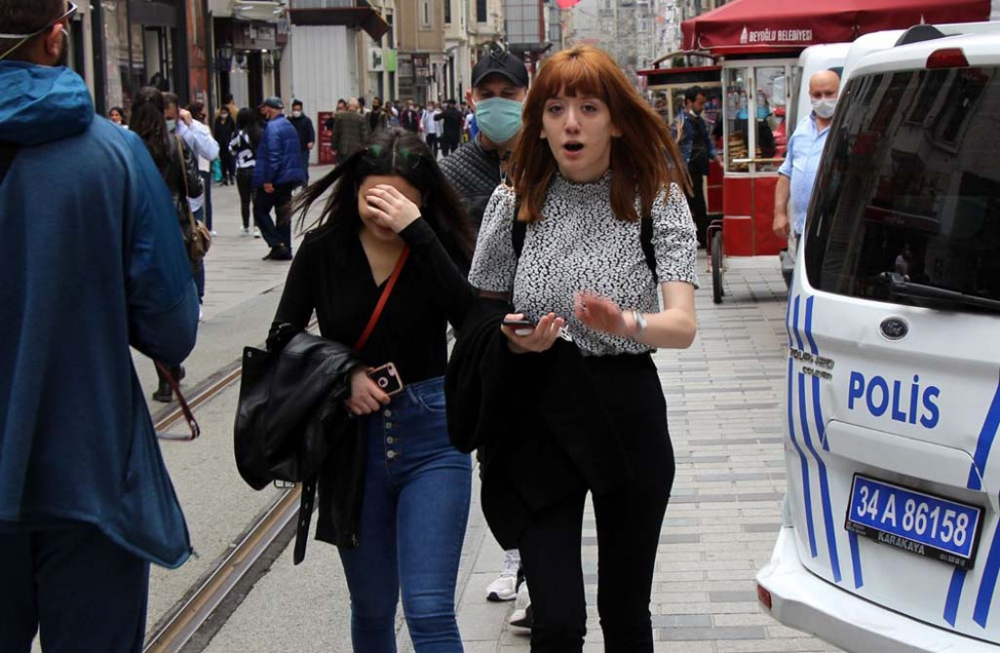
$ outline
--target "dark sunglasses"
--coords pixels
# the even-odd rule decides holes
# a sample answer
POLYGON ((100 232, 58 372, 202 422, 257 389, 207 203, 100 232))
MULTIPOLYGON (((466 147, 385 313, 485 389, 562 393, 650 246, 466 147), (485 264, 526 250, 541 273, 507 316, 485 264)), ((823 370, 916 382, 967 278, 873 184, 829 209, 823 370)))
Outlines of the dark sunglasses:
POLYGON ((67 11, 41 28, 33 32, 26 34, 0 34, 0 39, 11 40, 18 40, 17 44, 0 54, 0 61, 19 48, 31 39, 45 32, 57 24, 72 17, 77 12, 78 8, 75 3, 69 1, 67 11))

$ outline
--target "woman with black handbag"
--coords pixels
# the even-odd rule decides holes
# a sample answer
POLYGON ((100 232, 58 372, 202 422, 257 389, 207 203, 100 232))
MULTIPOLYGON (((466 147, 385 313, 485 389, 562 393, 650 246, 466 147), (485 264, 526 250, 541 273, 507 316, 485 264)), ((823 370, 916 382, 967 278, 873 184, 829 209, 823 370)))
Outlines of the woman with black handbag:
MULTIPOLYGON (((581 556, 582 521, 588 491, 593 495, 599 553, 597 605, 606 651, 653 652, 649 605, 660 529, 674 478, 674 459, 667 425, 665 400, 651 352, 658 348, 687 348, 695 337, 696 235, 683 190, 687 184, 683 160, 665 123, 636 92, 609 54, 583 45, 557 53, 542 66, 523 105, 523 127, 511 163, 511 185, 497 188, 484 214, 470 280, 485 296, 512 300, 519 313, 508 314, 468 369, 481 370, 492 391, 484 392, 478 409, 491 415, 511 414, 519 429, 487 425, 504 444, 491 450, 488 441, 483 458, 483 506, 488 521, 504 548, 519 548, 533 610, 532 651, 579 652, 583 648, 587 617, 581 556)), ((461 365, 460 347, 478 323, 470 316, 451 363, 461 365)))
MULTIPOLYGON (((192 239, 199 236, 193 232, 187 197, 199 197, 204 191, 195 156, 184 144, 181 139, 171 137, 164 116, 164 103, 162 93, 154 87, 145 87, 140 90, 133 103, 131 114, 131 129, 142 139, 176 202, 179 226, 187 244, 190 257, 192 239)), ((170 403, 172 396, 172 390, 168 380, 157 365, 158 388, 151 396, 156 402, 170 403)), ((182 364, 170 368, 170 375, 179 384, 185 373, 182 364)), ((192 275, 196 274, 201 262, 191 256, 192 275)))
POLYGON ((400 594, 415 651, 462 652, 453 599, 470 502, 471 461, 448 443, 443 385, 447 356, 447 326, 459 328, 476 296, 464 277, 471 256, 471 231, 460 204, 424 143, 415 135, 387 129, 320 180, 304 190, 297 203, 302 227, 307 211, 333 189, 305 237, 292 264, 272 330, 304 329, 315 310, 322 337, 355 348, 357 356, 368 364, 351 373, 351 395, 345 406, 359 423, 356 457, 343 448, 333 452, 320 476, 317 539, 338 545, 351 595, 353 647, 360 653, 395 652, 395 613, 400 594))

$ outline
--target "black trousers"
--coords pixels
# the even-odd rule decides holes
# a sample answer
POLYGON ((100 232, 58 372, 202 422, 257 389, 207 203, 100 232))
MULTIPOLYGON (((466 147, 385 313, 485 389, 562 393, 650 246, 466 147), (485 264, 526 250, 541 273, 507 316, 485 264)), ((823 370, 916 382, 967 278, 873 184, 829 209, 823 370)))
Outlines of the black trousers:
POLYGON ((428 147, 431 151, 435 159, 437 158, 439 146, 439 136, 436 134, 426 134, 426 143, 428 147))
POLYGON ((704 175, 696 173, 689 168, 689 174, 691 179, 693 192, 688 197, 689 208, 696 227, 697 240, 700 246, 704 247, 706 244, 706 238, 708 223, 707 205, 704 193, 704 175))
POLYGON ((229 150, 226 143, 225 145, 220 143, 219 155, 224 184, 225 183, 229 183, 234 177, 235 173, 235 158, 229 150))
POLYGON ((253 189, 252 183, 254 167, 236 169, 236 183, 240 199, 242 223, 244 228, 248 228, 250 223, 253 189))
POLYGON ((459 145, 458 140, 446 136, 442 136, 440 141, 442 156, 445 157, 457 149, 459 145))
MULTIPOLYGON (((593 498, 596 519, 599 561, 598 610, 607 653, 653 652, 653 634, 649 607, 656 556, 661 528, 674 477, 675 464, 666 421, 666 404, 655 367, 649 355, 596 357, 588 359, 616 424, 633 473, 630 482, 615 491, 593 498)), ((586 629, 586 609, 581 554, 582 523, 587 491, 582 485, 571 497, 537 512, 519 542, 522 562, 530 591, 533 614, 531 643, 532 653, 552 652, 569 653, 582 651, 586 629)))
POLYGON ((291 221, 291 201, 295 184, 286 184, 274 187, 274 193, 267 193, 263 187, 256 188, 253 202, 254 206, 254 218, 263 238, 272 249, 284 244, 288 251, 292 252, 291 221), (277 217, 273 221, 270 215, 273 208, 277 217))
POLYGON ((143 648, 148 591, 149 564, 115 544, 94 527, 81 523, 52 530, 12 532, 0 525, 0 632, 0 651, 7 653, 30 653, 34 636, 39 633, 46 653, 73 653, 81 651, 99 651, 111 653, 139 653, 143 648))

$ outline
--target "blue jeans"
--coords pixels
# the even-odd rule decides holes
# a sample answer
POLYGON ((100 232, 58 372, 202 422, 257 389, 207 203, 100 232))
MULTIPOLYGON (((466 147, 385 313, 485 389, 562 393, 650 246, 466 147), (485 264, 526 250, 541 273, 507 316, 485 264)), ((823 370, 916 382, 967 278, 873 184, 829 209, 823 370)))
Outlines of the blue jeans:
POLYGON ((455 595, 458 570, 471 500, 471 459, 450 446, 446 424, 443 379, 436 378, 408 386, 380 413, 366 417, 369 445, 358 549, 339 549, 351 596, 353 650, 359 653, 395 653, 395 613, 400 590, 410 636, 416 653, 451 653, 463 651, 455 614, 455 595))

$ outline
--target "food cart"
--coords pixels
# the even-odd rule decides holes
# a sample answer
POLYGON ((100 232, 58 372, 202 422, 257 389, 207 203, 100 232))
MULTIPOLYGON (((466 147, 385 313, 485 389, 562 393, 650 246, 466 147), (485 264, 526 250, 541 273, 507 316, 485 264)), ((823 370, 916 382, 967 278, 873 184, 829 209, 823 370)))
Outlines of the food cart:
POLYGON ((795 114, 800 94, 808 92, 808 80, 802 79, 797 57, 807 47, 820 44, 849 42, 861 35, 882 30, 906 28, 919 23, 975 22, 990 19, 991 2, 982 0, 827 0, 821 3, 796 0, 736 0, 682 24, 684 52, 709 56, 721 63, 722 117, 725 167, 722 191, 722 219, 711 226, 709 249, 715 302, 721 302, 724 265, 723 256, 758 256, 779 254, 787 244, 773 233, 774 192, 787 141, 801 116, 795 114))
MULTIPOLYGON (((673 126, 684 109, 684 95, 689 88, 697 87, 704 91, 706 102, 702 116, 705 120, 710 134, 721 118, 723 99, 721 79, 722 66, 706 66, 671 68, 660 68, 638 71, 638 74, 646 79, 647 90, 652 94, 655 108, 667 124, 673 126)), ((723 169, 716 161, 710 161, 709 173, 704 180, 705 185, 704 194, 709 218, 721 219, 723 208, 723 169)), ((670 53, 654 62, 655 67, 672 59, 676 53, 670 53)), ((716 145, 721 146, 721 138, 716 145)))

